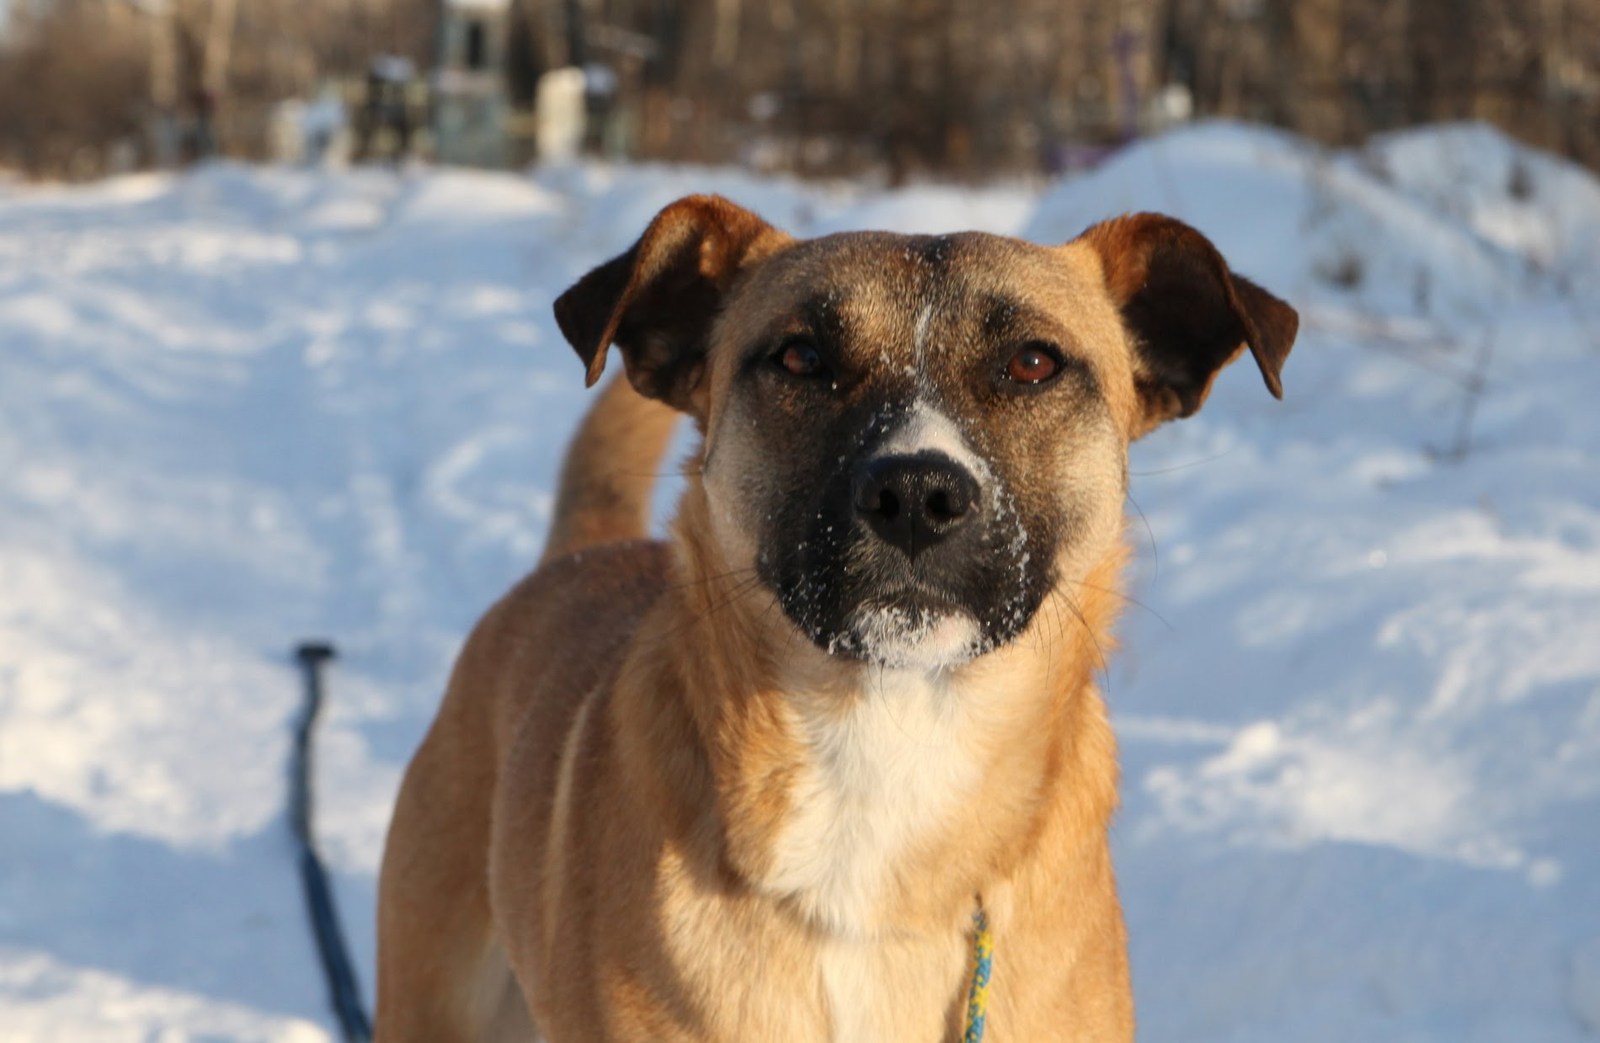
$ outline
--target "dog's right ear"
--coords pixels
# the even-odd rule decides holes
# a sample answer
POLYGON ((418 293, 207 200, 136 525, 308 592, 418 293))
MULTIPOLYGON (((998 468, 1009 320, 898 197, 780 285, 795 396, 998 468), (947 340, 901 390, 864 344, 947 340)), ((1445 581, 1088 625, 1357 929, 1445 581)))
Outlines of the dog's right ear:
POLYGON ((675 201, 656 216, 637 243, 625 253, 589 272, 557 299, 554 308, 558 325, 587 367, 587 383, 592 386, 602 374, 611 343, 622 349, 626 374, 637 391, 695 415, 704 415, 701 395, 709 330, 724 296, 742 267, 788 243, 791 239, 754 214, 719 196, 695 195, 675 201))
POLYGON ((1133 341, 1135 381, 1142 408, 1131 436, 1139 437, 1169 419, 1191 416, 1206 399, 1217 373, 1248 347, 1272 396, 1282 398, 1281 371, 1296 336, 1300 318, 1290 305, 1231 270, 1217 248, 1197 230, 1173 218, 1156 213, 1139 213, 1104 221, 1086 230, 1079 238, 1098 252, 1107 289, 1133 341))

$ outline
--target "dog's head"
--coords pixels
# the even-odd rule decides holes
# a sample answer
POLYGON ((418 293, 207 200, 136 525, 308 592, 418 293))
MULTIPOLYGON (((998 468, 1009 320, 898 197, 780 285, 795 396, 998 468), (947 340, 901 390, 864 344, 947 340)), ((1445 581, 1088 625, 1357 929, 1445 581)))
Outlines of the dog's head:
POLYGON ((728 569, 753 567, 795 627, 831 654, 896 666, 947 667, 1002 646, 1024 631, 1053 587, 1082 577, 1118 538, 1126 486, 1126 445, 1156 426, 1199 409, 1218 371, 1248 347, 1273 395, 1299 323, 1293 308, 1232 271, 1206 237, 1172 218, 1144 213, 1108 221, 1055 248, 976 232, 934 237, 858 232, 797 241, 722 198, 690 197, 668 206, 629 252, 590 272, 555 303, 558 322, 596 380, 614 342, 635 388, 692 414, 705 436, 701 477, 717 545, 728 569))

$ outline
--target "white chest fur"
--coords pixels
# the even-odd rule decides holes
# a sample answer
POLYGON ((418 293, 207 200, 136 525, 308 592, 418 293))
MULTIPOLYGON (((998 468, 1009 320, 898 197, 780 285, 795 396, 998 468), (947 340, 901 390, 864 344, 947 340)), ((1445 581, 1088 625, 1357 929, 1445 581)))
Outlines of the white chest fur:
POLYGON ((773 866, 764 883, 769 890, 795 899, 813 922, 833 936, 819 951, 819 971, 836 1043, 901 1038, 938 1038, 953 982, 959 978, 965 959, 962 938, 912 938, 881 931, 890 884, 918 843, 944 830, 976 791, 983 771, 981 707, 992 704, 946 673, 870 669, 867 688, 843 706, 838 699, 797 697, 791 704, 795 731, 810 758, 790 791, 790 816, 777 841, 773 866))
POLYGON ((945 827, 964 799, 974 792, 982 774, 970 700, 948 673, 868 670, 868 688, 843 706, 835 699, 796 699, 792 710, 795 730, 810 758, 790 791, 789 818, 777 841, 773 868, 764 882, 769 890, 793 897, 816 924, 847 939, 866 940, 881 926, 881 907, 887 883, 905 855, 918 841, 945 827))
POLYGON ((941 939, 902 939, 897 941, 838 939, 827 944, 820 955, 821 978, 828 1001, 831 1043, 880 1043, 885 1040, 935 1040, 943 1038, 950 1004, 959 991, 968 953, 958 936, 941 939))

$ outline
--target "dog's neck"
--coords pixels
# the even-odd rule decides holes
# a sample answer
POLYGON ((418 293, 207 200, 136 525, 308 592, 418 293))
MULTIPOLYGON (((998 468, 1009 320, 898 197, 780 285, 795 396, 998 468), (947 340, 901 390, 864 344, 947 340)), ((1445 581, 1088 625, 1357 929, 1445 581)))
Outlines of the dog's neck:
POLYGON ((1113 780, 1114 746, 1092 675, 1104 665, 1123 554, 1120 541, 1072 593, 1060 589, 1041 607, 1028 631, 1006 647, 955 668, 938 671, 891 669, 830 656, 815 648, 785 620, 770 593, 691 534, 710 531, 693 513, 706 507, 691 485, 675 540, 679 571, 659 619, 670 620, 674 636, 651 646, 680 681, 685 723, 703 759, 703 778, 718 820, 692 832, 718 838, 708 857, 758 891, 791 904, 804 919, 836 936, 864 938, 895 931, 966 930, 975 896, 1004 884, 1058 818, 1095 830, 1100 844, 1114 803, 1114 787, 1082 780, 1113 780))

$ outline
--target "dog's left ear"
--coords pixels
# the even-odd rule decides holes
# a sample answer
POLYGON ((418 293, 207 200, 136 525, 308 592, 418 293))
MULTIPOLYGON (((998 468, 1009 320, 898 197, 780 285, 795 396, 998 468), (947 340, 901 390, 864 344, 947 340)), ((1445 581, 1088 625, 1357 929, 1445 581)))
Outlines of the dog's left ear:
POLYGON ((1233 273, 1215 246, 1197 230, 1175 219, 1156 213, 1138 213, 1103 222, 1086 230, 1079 238, 1099 253, 1107 288, 1135 345, 1134 373, 1143 411, 1141 426, 1132 433, 1137 438, 1167 420, 1192 415, 1206 399, 1216 374, 1248 346, 1272 395, 1282 399, 1280 373, 1297 333, 1299 318, 1293 307, 1248 280, 1233 273))
POLYGON ((695 195, 673 202, 656 216, 637 243, 625 253, 589 272, 557 299, 553 308, 560 328, 587 367, 587 382, 591 387, 602 374, 611 343, 622 349, 626 374, 639 393, 662 400, 683 411, 701 416, 701 385, 710 328, 722 300, 741 268, 791 240, 754 214, 719 196, 695 195))

